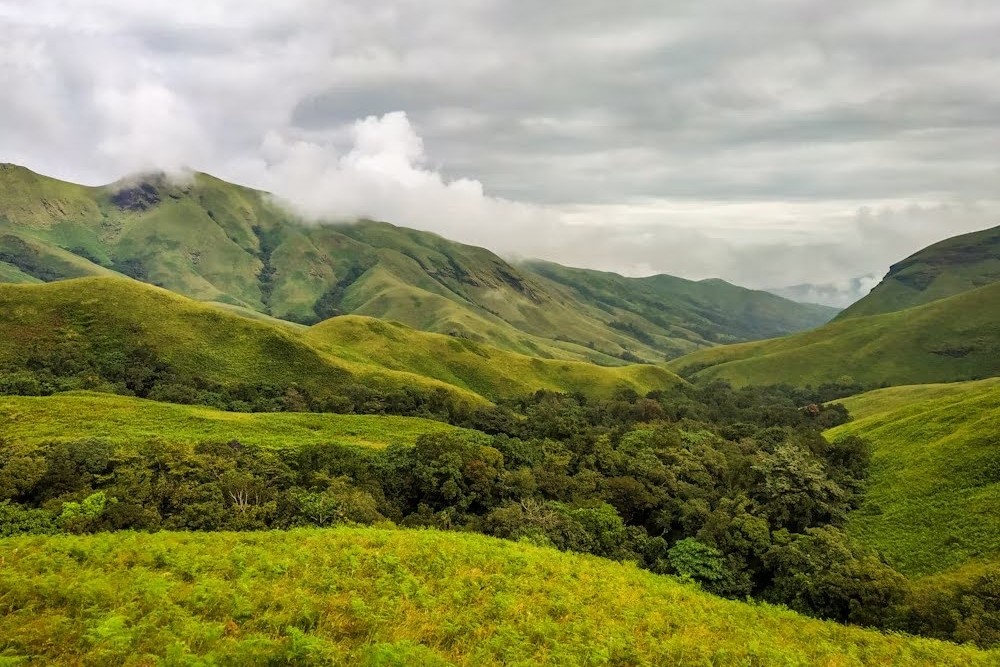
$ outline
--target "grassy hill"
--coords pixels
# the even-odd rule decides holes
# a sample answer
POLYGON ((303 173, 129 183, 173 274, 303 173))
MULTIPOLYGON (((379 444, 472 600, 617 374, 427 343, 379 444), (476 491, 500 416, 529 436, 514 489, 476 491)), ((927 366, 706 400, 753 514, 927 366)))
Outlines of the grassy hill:
POLYGON ((1000 378, 974 382, 896 387, 862 394, 843 401, 856 419, 825 434, 832 440, 849 435, 861 435, 875 444, 871 483, 861 508, 851 516, 850 529, 855 535, 887 556, 892 565, 907 575, 929 575, 972 565, 977 561, 996 561, 1000 555, 1000 469, 998 464, 1000 423, 1000 378))
POLYGON ((207 381, 230 387, 245 385, 297 386, 318 397, 339 395, 358 384, 384 391, 416 390, 427 393, 442 391, 460 403, 471 405, 546 388, 561 391, 581 391, 591 396, 607 395, 622 386, 644 393, 680 381, 663 367, 637 365, 614 368, 579 362, 535 359, 474 344, 465 340, 415 331, 402 325, 365 318, 336 319, 312 329, 245 317, 131 280, 116 278, 87 278, 45 284, 0 286, 0 369, 13 370, 43 367, 57 374, 81 378, 79 388, 102 388, 109 383, 130 383, 136 367, 167 368, 163 373, 182 382, 207 381))
POLYGON ((673 580, 610 561, 467 534, 342 528, 258 533, 128 533, 75 537, 33 537, 0 540, 0 659, 11 665, 28 660, 56 665, 95 664, 140 665, 166 660, 166 664, 537 665, 803 665, 832 666, 997 665, 998 654, 939 642, 878 633, 805 618, 779 608, 725 601, 673 580))
POLYGON ((136 177, 101 187, 86 187, 54 180, 13 165, 1 165, 0 182, 0 281, 28 282, 113 273, 123 274, 199 300, 217 302, 309 325, 337 314, 352 313, 399 321, 418 329, 447 334, 534 356, 595 361, 611 365, 638 358, 655 361, 719 341, 741 341, 810 328, 828 320, 836 312, 713 281, 695 283, 665 276, 638 280, 547 265, 513 266, 487 250, 450 242, 438 236, 381 223, 305 225, 263 193, 198 173, 178 182, 157 174, 136 177))
POLYGON ((304 333, 303 339, 317 349, 343 359, 364 363, 372 363, 391 370, 403 370, 442 381, 490 398, 520 396, 542 389, 607 396, 619 387, 630 387, 639 390, 668 386, 681 380, 661 366, 636 364, 619 367, 603 367, 584 362, 541 359, 486 346, 465 339, 413 330, 398 323, 360 316, 340 316, 315 325, 304 333))
POLYGON ((978 379, 1000 374, 1000 282, 902 311, 877 315, 839 319, 815 330, 777 339, 701 350, 670 362, 667 366, 685 377, 697 379, 726 379, 737 385, 787 383, 800 386, 834 382, 846 376, 865 384, 878 385, 885 384, 896 385, 978 379))
POLYGON ((3 424, 2 437, 9 444, 33 445, 44 442, 98 438, 113 444, 130 445, 148 440, 159 440, 172 444, 192 444, 236 440, 245 445, 272 447, 291 447, 310 444, 339 444, 380 448, 390 444, 412 445, 419 435, 462 430, 434 420, 394 416, 297 413, 240 413, 216 410, 207 407, 172 404, 123 396, 85 392, 73 392, 44 397, 0 396, 0 420, 3 424))
POLYGON ((971 290, 1000 281, 1000 226, 990 229, 949 238, 926 248, 892 266, 883 280, 865 297, 848 308, 840 315, 840 319, 897 311, 971 290))

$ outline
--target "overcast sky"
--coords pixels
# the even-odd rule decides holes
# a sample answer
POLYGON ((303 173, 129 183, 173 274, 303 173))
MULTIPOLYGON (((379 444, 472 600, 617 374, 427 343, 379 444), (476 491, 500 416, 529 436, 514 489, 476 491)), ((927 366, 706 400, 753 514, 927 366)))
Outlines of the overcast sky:
POLYGON ((373 217, 489 247, 507 256, 531 256, 636 275, 663 272, 698 279, 716 276, 752 287, 848 282, 859 276, 881 277, 891 262, 948 235, 1000 224, 1000 3, 995 0, 717 0, 635 1, 409 0, 144 0, 0 0, 0 159, 72 181, 99 184, 138 170, 191 168, 270 190, 316 220, 373 217))

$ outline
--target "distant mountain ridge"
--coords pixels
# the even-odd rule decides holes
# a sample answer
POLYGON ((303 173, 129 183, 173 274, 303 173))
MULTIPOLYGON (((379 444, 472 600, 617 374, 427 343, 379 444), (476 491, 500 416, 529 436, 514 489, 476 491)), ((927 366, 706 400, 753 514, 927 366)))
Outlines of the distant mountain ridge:
POLYGON ((834 316, 836 309, 805 305, 717 281, 693 282, 667 276, 637 279, 537 262, 512 265, 488 250, 449 241, 437 235, 378 222, 310 225, 281 207, 268 194, 198 173, 177 181, 160 174, 131 177, 107 186, 89 187, 55 180, 11 164, 0 166, 0 282, 30 283, 93 275, 125 275, 198 300, 223 303, 240 313, 258 313, 309 325, 340 314, 358 314, 399 321, 410 326, 538 357, 586 360, 612 366, 635 361, 659 361, 711 345, 777 336, 818 326, 834 316))

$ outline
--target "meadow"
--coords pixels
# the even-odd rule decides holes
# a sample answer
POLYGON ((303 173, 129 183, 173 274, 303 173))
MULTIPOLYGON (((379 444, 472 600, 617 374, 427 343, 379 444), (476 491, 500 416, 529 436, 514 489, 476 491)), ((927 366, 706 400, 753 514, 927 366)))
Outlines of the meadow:
POLYGON ((833 441, 848 435, 861 435, 873 443, 874 451, 869 483, 861 508, 851 515, 848 531, 884 554, 895 568, 910 576, 932 575, 982 560, 995 560, 1000 553, 1000 471, 997 454, 997 435, 1000 431, 1000 378, 975 382, 898 387, 879 390, 842 400, 856 419, 826 432, 827 438, 833 441))
POLYGON ((299 413, 243 413, 217 410, 201 406, 178 405, 129 397, 89 392, 72 392, 45 397, 0 396, 0 421, 3 425, 2 438, 13 445, 96 438, 117 445, 128 445, 154 439, 171 444, 190 444, 237 441, 243 444, 261 447, 293 447, 305 445, 336 444, 380 448, 391 444, 412 445, 421 434, 456 432, 463 430, 444 423, 428 419, 390 416, 299 413))

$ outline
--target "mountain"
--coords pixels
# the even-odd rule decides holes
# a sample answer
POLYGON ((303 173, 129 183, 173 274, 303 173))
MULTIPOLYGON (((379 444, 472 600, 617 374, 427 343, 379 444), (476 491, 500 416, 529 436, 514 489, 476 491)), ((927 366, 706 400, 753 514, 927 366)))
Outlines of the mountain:
POLYGON ((689 352, 692 345, 679 345, 669 342, 671 338, 704 346, 773 337, 812 328, 828 321, 836 315, 838 309, 812 304, 800 304, 789 308, 789 301, 766 292, 748 290, 717 279, 693 281, 667 275, 658 275, 641 278, 627 278, 614 273, 564 267, 550 262, 533 261, 521 265, 534 273, 569 290, 577 302, 593 304, 620 317, 610 325, 656 347, 667 347, 673 353, 689 352))
POLYGON ((874 386, 969 380, 1000 375, 1000 282, 905 310, 877 315, 840 318, 815 330, 777 339, 700 350, 670 362, 667 366, 687 378, 704 380, 723 379, 738 385, 787 383, 800 386, 842 381, 857 382, 874 386))
POLYGON ((622 386, 643 394, 681 381, 662 367, 647 365, 604 367, 584 362, 539 359, 365 317, 337 318, 314 329, 273 319, 244 317, 219 306, 197 302, 159 288, 121 277, 93 277, 42 284, 0 286, 0 374, 19 371, 60 378, 64 388, 97 388, 115 391, 124 386, 143 394, 158 384, 170 386, 172 392, 209 391, 216 386, 240 392, 251 386, 282 390, 295 387, 322 401, 338 400, 358 391, 359 385, 382 392, 416 392, 429 397, 440 391, 459 404, 473 405, 543 389, 608 396, 622 386))
POLYGON ((412 665, 658 665, 735 667, 741 665, 812 665, 828 667, 961 665, 975 667, 997 664, 998 653, 932 640, 878 632, 804 617, 775 606, 723 600, 676 580, 603 559, 457 531, 342 528, 259 532, 136 532, 0 539, 5 558, 0 591, 6 610, 0 617, 5 663, 58 665, 155 663, 159 657, 169 664, 412 665))
POLYGON ((862 506, 850 516, 849 530, 866 543, 878 549, 897 570, 912 576, 935 574, 981 561, 996 562, 1000 556, 1000 516, 996 511, 1000 498, 996 435, 1000 430, 1000 377, 974 382, 894 387, 854 396, 843 401, 855 419, 826 433, 831 442, 850 435, 862 436, 874 444, 872 471, 862 506))
POLYGON ((953 237, 930 246, 892 266, 883 280, 865 297, 839 314, 840 319, 897 311, 961 293, 1000 281, 1000 227, 994 228, 953 237))
POLYGON ((514 266, 487 250, 452 242, 433 234, 367 221, 351 224, 306 224, 265 193, 196 173, 180 179, 155 174, 132 177, 107 186, 85 187, 48 178, 14 165, 2 165, 0 175, 0 281, 28 283, 94 275, 122 274, 198 300, 224 303, 240 312, 255 312, 307 325, 341 314, 358 314, 399 321, 417 329, 440 333, 538 357, 586 360, 608 365, 637 360, 657 361, 708 345, 780 335, 817 326, 836 312, 713 281, 691 282, 665 276, 637 279, 540 264, 514 266))

